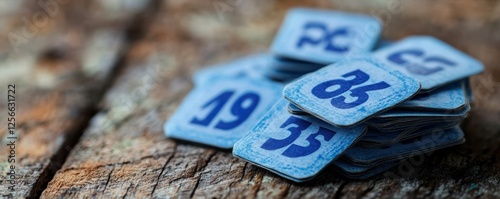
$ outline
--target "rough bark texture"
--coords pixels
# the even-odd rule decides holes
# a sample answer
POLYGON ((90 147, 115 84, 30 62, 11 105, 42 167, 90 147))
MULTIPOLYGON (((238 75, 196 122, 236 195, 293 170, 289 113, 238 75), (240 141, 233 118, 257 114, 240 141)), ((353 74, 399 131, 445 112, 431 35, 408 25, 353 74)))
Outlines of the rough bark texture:
MULTIPOLYGON (((342 0, 304 3, 297 1, 219 1, 189 2, 177 0, 153 2, 144 19, 131 24, 139 25, 132 32, 141 32, 126 50, 124 62, 116 73, 90 78, 82 77, 80 67, 69 68, 63 67, 54 69, 48 74, 61 74, 53 86, 40 88, 29 75, 39 75, 38 66, 18 76, 26 85, 19 88, 19 165, 23 173, 22 183, 18 197, 37 196, 37 182, 50 181, 41 198, 164 198, 168 197, 229 198, 249 197, 272 198, 291 197, 295 198, 408 197, 500 197, 500 67, 500 4, 495 1, 402 1, 400 7, 385 1, 347 1, 342 0), (465 144, 425 155, 422 161, 416 159, 368 180, 354 181, 341 178, 331 169, 327 169, 311 182, 298 184, 283 179, 271 173, 233 157, 232 152, 165 138, 162 126, 192 87, 191 74, 198 68, 267 49, 288 8, 300 5, 378 14, 384 13, 384 38, 395 40, 411 35, 426 34, 435 36, 482 61, 487 69, 484 73, 472 78, 475 100, 472 111, 462 126, 468 139, 465 144), (65 162, 54 176, 44 174, 50 165, 65 162), (71 152, 67 155, 65 143, 78 140, 76 146, 68 145, 71 152), (101 87, 104 82, 110 81, 115 76, 111 88, 101 87), (106 93, 97 106, 96 101, 104 89, 106 93), (93 108, 97 108, 97 113, 88 121, 93 108), (217 11, 214 5, 231 9, 217 11), (390 14, 394 9, 401 11, 397 14, 390 14)), ((78 64, 82 57, 78 50, 71 50, 71 58, 56 61, 78 64)), ((87 23, 95 29, 109 24, 87 23)), ((86 34, 80 40, 82 47, 88 39, 86 34)), ((40 57, 41 52, 26 55, 40 57)), ((2 181, 0 188, 2 192, 6 189, 2 181)), ((7 151, 1 151, 0 156, 4 157, 7 151)), ((88 16, 95 21, 100 17, 88 16)))

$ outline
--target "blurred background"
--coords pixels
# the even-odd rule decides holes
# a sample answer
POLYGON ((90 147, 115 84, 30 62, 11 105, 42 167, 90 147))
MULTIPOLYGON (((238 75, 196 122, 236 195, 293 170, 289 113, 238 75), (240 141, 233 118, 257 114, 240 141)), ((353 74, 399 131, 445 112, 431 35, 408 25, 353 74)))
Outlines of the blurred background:
MULTIPOLYGON (((395 41, 410 35, 432 35, 485 63, 485 72, 471 78, 475 101, 471 113, 462 125, 468 141, 453 153, 431 159, 432 164, 463 169, 463 174, 479 181, 487 176, 498 176, 500 144, 500 2, 495 0, 472 1, 464 0, 375 0, 369 1, 355 0, 297 1, 258 0, 254 1, 232 0, 189 1, 175 0, 90 0, 86 1, 66 0, 0 0, 0 96, 0 124, 7 127, 7 85, 16 84, 16 125, 18 137, 17 164, 19 168, 18 196, 37 197, 43 193, 47 197, 59 196, 71 187, 87 190, 102 186, 96 180, 102 173, 84 169, 76 182, 63 168, 86 168, 90 165, 111 165, 121 162, 131 162, 141 157, 156 155, 161 158, 176 145, 164 137, 161 126, 192 87, 191 74, 197 69, 268 49, 288 9, 299 6, 359 12, 380 17, 384 25, 383 39, 395 41), (483 172, 478 176, 476 166, 483 172)), ((0 152, 2 174, 9 169, 5 158, 9 152, 7 148, 0 152)), ((7 129, 3 127, 0 132, 4 145, 7 129)), ((124 175, 122 183, 138 177, 124 175)), ((231 158, 231 153, 224 153, 223 158, 231 158)), ((198 153, 203 154, 211 149, 202 149, 198 153)), ((2 184, 0 190, 5 193, 6 187, 2 184)), ((111 188, 120 191, 123 187, 117 186, 111 188)))

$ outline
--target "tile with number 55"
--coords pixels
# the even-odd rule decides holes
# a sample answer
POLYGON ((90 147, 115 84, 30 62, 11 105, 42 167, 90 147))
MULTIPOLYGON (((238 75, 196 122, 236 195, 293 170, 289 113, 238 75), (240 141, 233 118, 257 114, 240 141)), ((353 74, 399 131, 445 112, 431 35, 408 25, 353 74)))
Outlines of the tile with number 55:
POLYGON ((337 158, 363 135, 366 130, 366 125, 360 125, 350 128, 341 128, 335 127, 311 116, 299 116, 291 114, 287 111, 288 103, 285 99, 281 99, 252 129, 249 133, 236 143, 233 150, 233 155, 270 170, 288 179, 299 182, 312 179, 317 174, 331 162, 337 158))
POLYGON ((276 37, 273 42, 271 51, 278 56, 284 57, 321 64, 330 64, 335 62, 348 56, 365 54, 372 50, 379 38, 382 28, 378 19, 367 15, 317 9, 295 8, 288 12, 284 21, 276 37))
POLYGON ((167 136, 174 138, 196 142, 222 148, 232 148, 234 143, 244 135, 276 102, 281 96, 282 85, 268 81, 245 78, 238 78, 216 77, 208 84, 200 85, 190 92, 173 116, 165 123, 164 129, 167 136))
POLYGON ((403 72, 418 80, 422 85, 422 91, 428 91, 444 85, 448 83, 462 79, 479 73, 484 70, 483 64, 477 60, 455 49, 449 45, 435 38, 428 36, 412 36, 395 43, 389 47, 383 48, 374 52, 374 56, 392 68, 403 72))
POLYGON ((285 86, 284 93, 285 98, 301 109, 335 126, 352 126, 364 121, 372 116, 396 105, 408 99, 416 94, 420 90, 420 85, 416 80, 373 59, 366 57, 346 60, 333 64, 302 77, 295 81, 285 86))

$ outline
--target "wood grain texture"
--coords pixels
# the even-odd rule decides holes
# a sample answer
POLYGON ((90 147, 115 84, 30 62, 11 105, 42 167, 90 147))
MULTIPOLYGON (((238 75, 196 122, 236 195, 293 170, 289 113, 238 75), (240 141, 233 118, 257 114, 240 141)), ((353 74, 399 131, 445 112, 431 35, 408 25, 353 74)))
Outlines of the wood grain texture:
POLYGON ((9 190, 10 183, 6 180, 10 165, 7 159, 9 152, 6 128, 0 129, 0 135, 3 139, 0 162, 0 194, 3 198, 10 194, 15 198, 35 198, 39 196, 56 171, 60 169, 68 153, 75 144, 97 109, 97 105, 103 93, 112 80, 112 73, 126 47, 126 29, 134 14, 130 13, 128 21, 118 22, 108 21, 106 26, 84 24, 85 18, 73 17, 76 7, 81 12, 89 11, 82 8, 72 1, 21 1, 18 11, 10 10, 5 19, 6 26, 2 27, 0 54, 0 82, 2 86, 0 94, 4 96, 0 102, 0 123, 2 127, 7 127, 7 84, 16 84, 16 128, 17 132, 16 149, 16 175, 15 192, 9 190), (53 2, 48 12, 40 3, 53 2))
MULTIPOLYGON (((500 10, 500 4, 493 1, 402 1, 401 13, 385 15, 384 38, 397 39, 416 34, 429 34, 439 38, 483 61, 486 67, 485 73, 471 78, 476 97, 472 112, 462 125, 468 140, 464 145, 435 152, 424 157, 425 161, 421 162, 410 161, 381 175, 362 181, 354 181, 341 178, 329 168, 313 181, 299 184, 285 180, 271 173, 233 157, 231 152, 200 145, 165 138, 162 127, 192 87, 191 74, 198 68, 267 49, 287 9, 298 5, 372 13, 390 12, 386 1, 346 1, 342 0, 302 3, 298 1, 262 1, 234 4, 234 1, 210 1, 193 3, 177 0, 160 2, 156 11, 145 23, 144 35, 128 49, 123 67, 99 104, 97 114, 93 116, 83 135, 42 194, 42 198, 164 198, 176 197, 217 198, 244 198, 248 197, 271 198, 340 198, 449 197, 500 197, 500 102, 500 17, 495 10, 500 10), (224 12, 217 12, 213 2, 229 5, 231 9, 224 12)), ((59 133, 60 129, 70 129, 78 125, 68 124, 70 110, 85 110, 93 105, 82 102, 84 96, 90 96, 87 91, 79 91, 72 99, 62 95, 52 106, 47 102, 43 103, 39 100, 19 105, 43 113, 59 111, 34 121, 46 121, 41 124, 34 122, 23 139, 48 140, 39 145, 47 147, 46 153, 37 146, 21 146, 32 153, 40 152, 39 158, 25 158, 31 164, 24 164, 27 172, 37 173, 49 164, 51 155, 62 147, 52 140, 65 133, 59 133), (38 132, 50 132, 46 129, 55 129, 55 133, 42 136, 38 132), (65 105, 57 109, 51 108, 65 101, 65 105)), ((81 81, 76 79, 74 85, 64 81, 43 91, 50 93, 74 89, 81 81)), ((29 118, 43 117, 33 112, 29 118)), ((25 186, 25 192, 30 192, 31 186, 25 186)))

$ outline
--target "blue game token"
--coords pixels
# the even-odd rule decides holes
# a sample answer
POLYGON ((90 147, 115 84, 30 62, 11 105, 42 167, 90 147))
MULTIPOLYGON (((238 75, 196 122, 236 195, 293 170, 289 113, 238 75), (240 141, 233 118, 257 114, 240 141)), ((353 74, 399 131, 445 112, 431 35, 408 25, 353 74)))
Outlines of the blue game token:
POLYGON ((403 72, 417 79, 422 85, 422 91, 428 91, 452 82, 460 80, 479 73, 484 70, 483 64, 477 60, 455 49, 449 45, 435 38, 428 36, 412 36, 395 43, 388 47, 383 48, 374 52, 374 56, 390 67, 403 72))
POLYGON ((301 73, 303 74, 311 72, 319 69, 325 66, 326 65, 320 64, 315 64, 313 63, 296 60, 279 57, 273 56, 270 59, 270 66, 275 70, 277 70, 287 72, 301 73))
POLYGON ((376 116, 377 120, 379 118, 398 118, 419 117, 433 117, 454 118, 459 118, 464 119, 468 114, 471 108, 469 104, 466 104, 465 108, 461 110, 456 112, 447 111, 441 112, 431 111, 427 111, 419 110, 421 111, 413 110, 392 109, 388 111, 387 111, 376 116))
POLYGON ((471 87, 469 78, 467 78, 463 80, 464 84, 464 89, 466 93, 467 97, 469 103, 472 103, 473 101, 473 94, 472 89, 471 87))
POLYGON ((424 125, 417 125, 409 127, 403 130, 397 131, 379 131, 372 127, 367 132, 356 145, 367 147, 379 147, 391 145, 401 141, 401 140, 405 140, 410 139, 431 133, 434 131, 448 129, 458 125, 460 121, 444 122, 439 122, 439 121, 432 124, 424 125))
POLYGON ((443 110, 454 111, 459 110, 465 108, 468 102, 465 91, 463 87, 463 81, 458 81, 444 86, 432 91, 433 92, 419 94, 407 101, 399 105, 397 108, 409 108, 421 110, 443 110))
POLYGON ((258 54, 251 55, 241 58, 227 62, 205 67, 193 74, 193 79, 196 86, 205 84, 214 77, 237 77, 248 78, 263 79, 264 77, 263 72, 269 65, 269 59, 273 56, 266 53, 256 53, 258 54))
POLYGON ((337 128, 314 117, 293 115, 287 112, 288 101, 282 99, 253 127, 251 131, 235 144, 233 154, 238 157, 270 170, 284 177, 298 182, 308 180, 312 178, 316 175, 331 162, 333 161, 362 136, 366 129, 366 125, 360 125, 350 128, 337 128))
POLYGON ((167 121, 164 128, 167 136, 169 137, 191 141, 218 147, 223 148, 232 148, 234 143, 249 131, 254 124, 281 98, 281 92, 282 88, 281 84, 274 83, 270 81, 242 78, 214 77, 209 83, 201 85, 190 92, 173 116, 167 121))
POLYGON ((347 57, 363 55, 369 53, 373 48, 377 42, 382 29, 380 22, 377 18, 365 15, 343 12, 322 10, 320 9, 296 8, 289 11, 272 45, 272 52, 276 55, 289 58, 321 64, 331 64, 347 57))
POLYGON ((357 165, 376 165, 395 160, 404 159, 416 155, 463 143, 465 141, 463 131, 458 126, 447 130, 441 130, 413 139, 403 141, 399 143, 388 146, 377 148, 355 146, 346 151, 343 157, 346 160, 357 165))
POLYGON ((339 173, 345 177, 352 179, 366 179, 381 173, 394 167, 401 163, 403 161, 399 160, 391 161, 380 165, 372 166, 365 166, 355 165, 343 160, 344 159, 338 159, 333 163, 334 167, 339 173))
POLYGON ((296 106, 292 103, 289 103, 288 106, 288 111, 293 114, 298 115, 310 115, 310 114, 302 110, 296 106))
POLYGON ((419 91, 420 85, 416 80, 398 71, 391 69, 372 58, 355 58, 357 59, 346 60, 330 65, 315 72, 308 74, 285 86, 283 93, 286 99, 287 99, 299 108, 335 126, 352 126, 364 121, 370 117, 394 106, 410 98, 419 91))
POLYGON ((304 73, 300 73, 290 72, 280 71, 268 69, 268 70, 263 71, 264 76, 274 80, 278 80, 282 82, 288 82, 300 77, 300 76, 304 75, 304 73))

